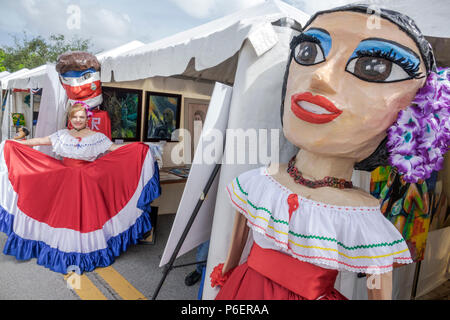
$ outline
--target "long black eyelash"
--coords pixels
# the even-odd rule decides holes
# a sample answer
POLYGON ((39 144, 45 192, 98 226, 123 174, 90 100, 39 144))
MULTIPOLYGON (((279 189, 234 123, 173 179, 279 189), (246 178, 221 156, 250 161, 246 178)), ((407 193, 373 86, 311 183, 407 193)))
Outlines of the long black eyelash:
POLYGON ((302 33, 301 34, 297 36, 291 41, 290 48, 292 50, 300 43, 306 41, 315 43, 319 45, 320 45, 320 40, 315 37, 302 33))
POLYGON ((357 57, 364 57, 368 56, 375 57, 384 58, 388 60, 401 66, 410 77, 418 79, 423 77, 422 73, 418 71, 420 66, 420 65, 415 66, 414 63, 408 62, 406 58, 402 57, 396 57, 396 52, 392 49, 388 52, 383 51, 379 49, 373 49, 369 50, 359 50, 355 52, 357 57))

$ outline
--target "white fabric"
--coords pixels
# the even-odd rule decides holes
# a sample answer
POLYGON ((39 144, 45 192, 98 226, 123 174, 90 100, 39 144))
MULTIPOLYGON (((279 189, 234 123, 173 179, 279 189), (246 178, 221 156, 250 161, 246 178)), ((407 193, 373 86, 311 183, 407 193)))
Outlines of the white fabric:
POLYGON ((79 77, 60 77, 61 82, 66 85, 73 87, 76 87, 85 85, 89 83, 92 83, 96 81, 100 81, 100 71, 96 71, 89 74, 90 76, 89 78, 79 77))
MULTIPOLYGON (((45 137, 65 127, 66 119, 67 98, 65 90, 60 83, 59 76, 55 69, 55 66, 47 66, 47 71, 40 87, 43 89, 39 110, 38 120, 36 126, 35 137, 45 137)), ((51 146, 38 146, 36 149, 50 156, 55 156, 51 146)))
POLYGON ((2 141, 6 141, 5 140, 10 138, 9 135, 9 131, 12 124, 11 116, 12 102, 12 97, 10 93, 8 91, 6 98, 5 109, 3 113, 2 120, 1 133, 1 137, 2 141))
POLYGON ((21 89, 40 88, 39 81, 43 79, 47 70, 47 65, 43 65, 27 71, 19 74, 9 79, 7 84, 7 88, 12 89, 21 89))
POLYGON ((266 166, 245 172, 231 182, 227 187, 227 191, 235 208, 247 217, 248 225, 253 231, 253 237, 256 243, 262 247, 282 251, 297 259, 332 269, 377 274, 393 271, 393 263, 412 263, 409 250, 399 231, 382 215, 378 206, 372 207, 351 207, 331 205, 315 201, 298 196, 298 207, 289 219, 289 211, 288 198, 293 192, 280 184, 268 174, 266 166))
POLYGON ((8 83, 10 80, 20 76, 30 71, 29 69, 25 68, 24 68, 5 76, 0 79, 1 87, 1 89, 6 90, 8 87, 8 83))
POLYGON ((49 136, 52 143, 53 152, 62 157, 82 160, 93 161, 100 155, 106 152, 110 148, 112 144, 111 140, 106 136, 103 133, 97 132, 81 139, 81 141, 71 135, 69 129, 61 129, 49 136))
POLYGON ((85 233, 65 228, 54 228, 46 224, 33 219, 28 216, 17 207, 18 194, 14 190, 8 178, 8 169, 5 162, 3 152, 5 141, 0 146, 0 204, 6 211, 14 216, 13 232, 23 239, 42 241, 51 247, 56 248, 60 251, 67 252, 87 253, 106 248, 109 239, 129 229, 141 215, 142 211, 135 206, 145 186, 153 176, 155 171, 153 158, 150 151, 148 152, 143 165, 138 185, 133 195, 128 203, 112 218, 105 223, 101 229, 85 233))

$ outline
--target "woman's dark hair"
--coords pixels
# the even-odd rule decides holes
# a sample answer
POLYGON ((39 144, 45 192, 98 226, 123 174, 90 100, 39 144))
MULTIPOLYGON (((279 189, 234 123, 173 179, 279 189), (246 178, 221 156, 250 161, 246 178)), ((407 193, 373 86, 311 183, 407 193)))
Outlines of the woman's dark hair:
POLYGON ((30 133, 28 129, 26 127, 22 126, 21 128, 25 134, 25 136, 28 136, 30 133))
MULTIPOLYGON (((381 17, 395 24, 415 42, 419 50, 427 72, 427 75, 436 70, 436 64, 432 48, 412 19, 404 14, 391 10, 379 8, 375 13, 371 6, 364 4, 352 4, 317 12, 310 18, 303 28, 304 31, 319 15, 336 12, 345 11, 358 12, 366 14, 377 14, 381 17)), ((386 146, 387 138, 385 138, 371 155, 367 158, 355 164, 355 169, 367 171, 372 171, 379 166, 384 166, 389 165, 388 160, 389 155, 386 146)), ((283 124, 284 103, 290 64, 294 56, 294 50, 299 42, 301 36, 296 36, 291 40, 290 47, 290 53, 286 67, 282 88, 281 111, 281 121, 283 124)))

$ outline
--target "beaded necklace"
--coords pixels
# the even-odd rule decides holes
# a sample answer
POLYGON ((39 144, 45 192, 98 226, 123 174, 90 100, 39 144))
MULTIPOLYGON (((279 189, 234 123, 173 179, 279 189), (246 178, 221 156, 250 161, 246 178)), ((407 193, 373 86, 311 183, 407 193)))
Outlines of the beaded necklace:
POLYGON ((295 165, 295 156, 289 161, 287 170, 288 174, 293 178, 296 183, 303 185, 310 188, 331 187, 342 189, 347 188, 352 188, 353 186, 352 182, 346 180, 333 177, 326 176, 326 177, 320 180, 313 180, 305 179, 302 174, 295 165))

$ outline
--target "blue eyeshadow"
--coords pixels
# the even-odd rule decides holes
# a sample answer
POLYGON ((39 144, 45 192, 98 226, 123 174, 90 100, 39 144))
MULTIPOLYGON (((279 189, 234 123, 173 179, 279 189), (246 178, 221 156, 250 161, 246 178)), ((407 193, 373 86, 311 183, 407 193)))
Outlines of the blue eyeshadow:
POLYGON ((404 63, 409 64, 413 69, 417 69, 420 63, 419 57, 411 50, 401 45, 394 42, 383 39, 372 38, 372 39, 362 40, 349 59, 349 61, 359 56, 357 52, 382 52, 386 57, 396 61, 400 60, 404 63))
POLYGON ((331 37, 328 32, 322 29, 316 28, 311 28, 304 32, 304 34, 315 38, 319 41, 322 48, 324 52, 324 56, 326 57, 331 49, 331 46, 332 42, 331 37))

